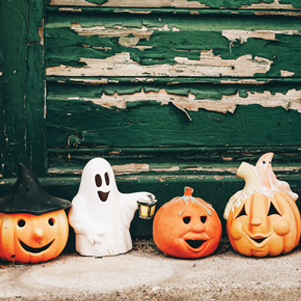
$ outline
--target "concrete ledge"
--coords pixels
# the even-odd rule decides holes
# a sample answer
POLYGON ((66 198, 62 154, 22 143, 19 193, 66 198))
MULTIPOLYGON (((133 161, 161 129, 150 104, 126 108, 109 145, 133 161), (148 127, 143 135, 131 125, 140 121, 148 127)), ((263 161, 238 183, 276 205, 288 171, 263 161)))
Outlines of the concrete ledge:
POLYGON ((247 258, 235 253, 226 244, 222 243, 216 254, 206 258, 195 260, 183 260, 166 257, 155 248, 136 245, 134 249, 127 254, 111 257, 100 258, 82 257, 75 253, 63 254, 53 261, 34 265, 16 265, 1 263, 0 276, 0 300, 7 300, 287 300, 301 300, 301 247, 297 248, 290 254, 273 258, 247 258))

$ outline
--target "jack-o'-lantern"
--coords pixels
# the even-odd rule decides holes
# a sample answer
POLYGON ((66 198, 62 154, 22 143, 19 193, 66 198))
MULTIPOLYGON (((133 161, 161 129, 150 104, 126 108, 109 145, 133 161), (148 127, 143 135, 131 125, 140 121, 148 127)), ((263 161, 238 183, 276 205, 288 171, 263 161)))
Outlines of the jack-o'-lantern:
POLYGON ((260 158, 255 167, 247 163, 242 163, 238 170, 237 175, 244 179, 246 182, 245 188, 234 195, 230 200, 226 208, 224 216, 227 218, 227 232, 233 249, 243 255, 260 257, 269 256, 275 256, 289 252, 297 246, 300 238, 300 214, 296 205, 295 200, 297 195, 290 190, 289 185, 285 182, 278 180, 272 171, 271 162, 273 154, 269 153, 260 158))
POLYGON ((60 210, 39 215, 34 215, 21 213, 13 214, 6 214, 0 213, 0 258, 4 260, 20 262, 21 263, 33 263, 44 262, 57 257, 63 250, 66 244, 68 237, 68 222, 66 214, 64 210, 60 210))
POLYGON ((52 196, 46 192, 35 177, 32 172, 23 165, 19 163, 19 177, 12 190, 6 197, 0 199, 0 258, 7 261, 25 263, 33 263, 44 262, 55 258, 62 252, 66 245, 68 239, 69 227, 67 216, 64 210, 72 205, 69 201, 52 196))
POLYGON ((189 187, 185 187, 184 196, 174 198, 159 209, 155 216, 153 226, 153 234, 154 240, 158 248, 164 253, 171 256, 181 258, 199 258, 207 256, 213 253, 218 246, 221 238, 222 230, 221 223, 217 213, 209 204, 200 198, 192 197, 193 189, 189 187))

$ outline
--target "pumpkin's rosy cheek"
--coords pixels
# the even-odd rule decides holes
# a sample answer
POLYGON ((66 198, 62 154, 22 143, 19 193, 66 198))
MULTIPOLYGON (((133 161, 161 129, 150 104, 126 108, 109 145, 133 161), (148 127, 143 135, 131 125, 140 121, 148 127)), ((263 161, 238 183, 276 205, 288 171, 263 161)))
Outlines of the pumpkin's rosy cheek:
POLYGON ((242 238, 243 234, 243 224, 247 223, 246 218, 242 217, 239 218, 234 220, 231 226, 230 231, 230 235, 234 240, 238 240, 242 238))
POLYGON ((269 254, 273 255, 271 256, 276 256, 281 254, 284 248, 283 245, 283 238, 279 236, 275 235, 272 235, 269 241, 269 254))
POLYGON ((278 219, 276 223, 275 221, 274 227, 274 231, 277 235, 281 236, 285 236, 286 235, 291 231, 291 227, 289 221, 285 218, 280 218, 282 219, 278 219))

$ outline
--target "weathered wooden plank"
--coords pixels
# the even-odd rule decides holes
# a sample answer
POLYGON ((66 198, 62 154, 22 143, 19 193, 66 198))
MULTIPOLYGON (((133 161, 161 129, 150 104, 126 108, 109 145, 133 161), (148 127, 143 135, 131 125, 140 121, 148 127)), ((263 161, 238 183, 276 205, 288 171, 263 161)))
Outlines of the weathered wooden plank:
MULTIPOLYGON (((236 167, 243 161, 247 161, 255 165, 260 156, 264 153, 273 151, 275 155, 273 159, 273 165, 279 167, 278 172, 282 172, 292 171, 295 173, 301 173, 301 165, 300 146, 280 146, 230 147, 170 147, 151 148, 110 148, 106 147, 100 148, 91 148, 87 149, 81 148, 57 149, 59 148, 48 149, 49 172, 52 174, 79 174, 84 165, 91 159, 95 157, 103 157, 110 161, 112 165, 123 166, 133 163, 129 169, 131 174, 137 174, 138 170, 149 173, 148 169, 144 167, 148 164, 148 168, 167 173, 179 174, 183 173, 185 167, 185 175, 188 171, 197 170, 203 174, 232 174, 232 167, 236 167), (135 168, 141 164, 142 168, 135 168)), ((124 172, 124 168, 120 169, 124 172)))
POLYGON ((56 6, 69 6, 77 7, 75 6, 110 7, 116 7, 131 8, 135 7, 146 8, 166 8, 166 7, 199 9, 210 8, 250 9, 271 10, 296 10, 301 8, 300 2, 297 0, 251 0, 247 1, 243 0, 235 0, 231 1, 219 0, 214 1, 208 0, 153 0, 149 1, 127 0, 119 1, 121 0, 48 0, 49 5, 56 6))
POLYGON ((48 100, 48 106, 47 125, 48 147, 71 148, 82 147, 86 148, 101 147, 160 147, 172 145, 176 147, 185 146, 236 146, 265 145, 276 146, 280 144, 291 146, 300 145, 300 136, 301 122, 300 113, 294 110, 287 111, 282 108, 266 108, 256 105, 240 106, 235 110, 235 114, 230 113, 222 114, 201 109, 197 111, 189 111, 191 122, 185 113, 174 105, 162 105, 155 102, 136 102, 132 107, 128 106, 127 109, 108 109, 87 101, 75 100, 70 101, 60 100, 48 100))
POLYGON ((27 48, 27 67, 26 86, 24 91, 25 95, 24 107, 25 121, 25 135, 26 139, 25 144, 25 149, 28 159, 27 166, 32 169, 37 176, 45 176, 47 167, 46 138, 46 88, 44 59, 44 1, 38 0, 28 0, 28 9, 27 48))
MULTIPOLYGON (((211 26, 213 20, 204 23, 202 19, 190 19, 184 20, 174 19, 151 21, 147 18, 123 20, 122 24, 117 20, 104 25, 105 20, 80 19, 79 22, 73 22, 74 18, 69 21, 65 20, 63 24, 51 19, 46 27, 47 57, 47 76, 93 77, 104 76, 114 77, 123 75, 141 77, 232 77, 236 78, 265 77, 300 77, 301 73, 298 63, 300 58, 301 33, 299 29, 299 21, 291 23, 291 29, 276 30, 280 26, 274 24, 275 19, 269 24, 268 20, 262 20, 263 24, 256 24, 257 28, 262 25, 262 30, 243 30, 235 28, 226 21, 227 27, 222 30, 206 29, 206 25, 211 26), (269 30, 272 24, 277 27, 273 30, 269 30)), ((240 20, 239 25, 246 26, 251 20, 247 21, 240 20)), ((251 21, 255 27, 255 20, 251 21)), ((218 29, 221 24, 215 25, 218 29)))
POLYGON ((0 100, 1 106, 1 125, 2 133, 0 144, 0 150, 1 154, 0 159, 0 170, 6 175, 12 176, 16 170, 16 164, 20 161, 30 167, 38 174, 45 173, 46 153, 44 132, 45 128, 44 108, 45 101, 44 68, 43 45, 43 8, 42 1, 38 0, 16 1, 7 1, 5 0, 1 2, 0 16, 1 24, 0 28, 1 44, 1 62, 3 70, 2 83, 1 89, 3 93, 0 100))
POLYGON ((167 83, 145 84, 137 83, 125 82, 113 84, 94 85, 70 84, 49 84, 48 89, 48 97, 49 101, 56 99, 63 99, 71 101, 86 101, 107 108, 116 108, 125 109, 132 107, 137 102, 156 102, 162 105, 167 105, 171 103, 180 109, 187 111, 197 111, 201 109, 223 113, 229 112, 233 113, 238 105, 258 104, 264 107, 282 107, 287 110, 292 109, 301 112, 301 83, 262 83, 261 85, 249 84, 222 83, 216 84, 203 83, 193 84, 167 83))
POLYGON ((7 1, 1 1, 0 17, 1 57, 2 72, 1 83, 1 90, 2 94, 0 99, 1 117, 0 121, 1 125, 0 158, 0 164, 1 174, 8 175, 12 175, 15 169, 16 163, 24 157, 25 149, 25 130, 23 126, 24 122, 24 88, 26 84, 26 69, 27 71, 26 58, 27 53, 26 44, 26 28, 25 23, 26 17, 27 3, 18 1, 7 1))
MULTIPOLYGON (((130 175, 132 179, 138 179, 141 175, 158 177, 165 176, 179 176, 196 177, 201 178, 207 176, 222 178, 235 175, 238 167, 243 157, 238 157, 241 152, 237 152, 236 158, 228 156, 227 149, 219 159, 224 162, 215 162, 212 157, 217 155, 207 152, 207 157, 209 160, 204 159, 205 153, 195 151, 193 158, 189 157, 185 158, 185 153, 177 154, 171 159, 158 151, 153 150, 157 157, 153 154, 140 158, 110 155, 104 156, 98 155, 101 157, 105 157, 112 165, 115 175, 130 175)), ((84 165, 88 160, 98 156, 80 156, 73 151, 69 151, 68 155, 58 151, 59 156, 57 158, 53 150, 50 159, 48 172, 52 175, 68 175, 72 176, 81 174, 84 165)), ((297 158, 297 153, 289 155, 278 153, 276 156, 278 161, 284 158, 284 160, 290 160, 290 162, 281 161, 281 165, 273 162, 273 170, 279 175, 285 175, 289 174, 294 175, 301 174, 300 162, 293 162, 293 158, 297 158)), ((258 156, 249 157, 249 162, 253 161, 258 156)), ((140 151, 139 155, 142 156, 140 151)))

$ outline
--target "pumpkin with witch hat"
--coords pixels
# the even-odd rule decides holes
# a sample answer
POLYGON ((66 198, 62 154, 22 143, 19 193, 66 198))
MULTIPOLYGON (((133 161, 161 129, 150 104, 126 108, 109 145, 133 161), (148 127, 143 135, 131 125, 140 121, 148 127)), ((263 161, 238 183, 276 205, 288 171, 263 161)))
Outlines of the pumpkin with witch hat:
POLYGON ((68 219, 64 210, 72 205, 70 201, 52 196, 46 192, 30 169, 20 163, 18 164, 19 174, 17 181, 8 195, 0 199, 0 258, 7 261, 23 263, 33 263, 44 262, 55 258, 62 252, 66 245, 68 239, 69 231, 68 219))

